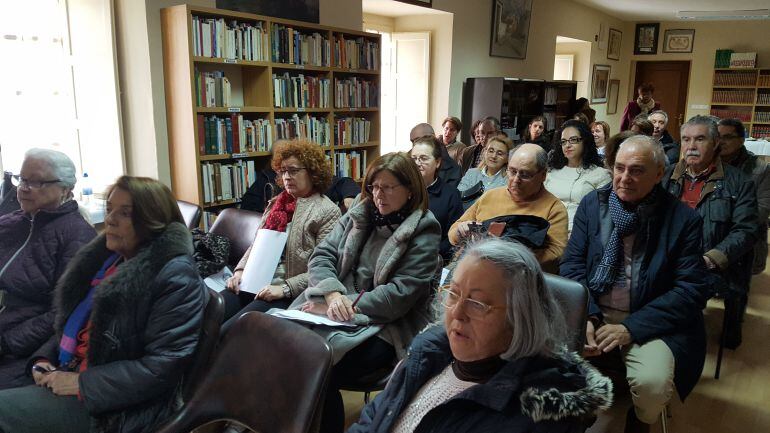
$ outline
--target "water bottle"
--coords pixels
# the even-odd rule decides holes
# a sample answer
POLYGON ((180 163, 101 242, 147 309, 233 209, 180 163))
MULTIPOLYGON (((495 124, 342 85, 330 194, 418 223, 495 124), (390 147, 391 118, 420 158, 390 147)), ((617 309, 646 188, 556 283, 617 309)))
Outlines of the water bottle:
POLYGON ((88 206, 91 204, 93 196, 93 191, 90 180, 87 173, 84 171, 81 181, 81 201, 84 206, 88 206))

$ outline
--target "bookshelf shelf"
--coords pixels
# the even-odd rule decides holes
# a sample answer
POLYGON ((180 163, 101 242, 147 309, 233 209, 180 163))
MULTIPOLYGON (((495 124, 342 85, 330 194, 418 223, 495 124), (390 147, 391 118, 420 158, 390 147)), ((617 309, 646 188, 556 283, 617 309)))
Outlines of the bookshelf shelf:
POLYGON ((720 118, 737 118, 743 122, 750 137, 759 138, 770 136, 770 122, 765 123, 756 120, 765 120, 770 112, 770 70, 766 68, 749 68, 745 69, 725 68, 715 68, 712 89, 712 99, 710 113, 720 118), (720 102, 729 100, 737 102, 720 102))
POLYGON ((195 203, 211 211, 238 204, 257 171, 269 166, 273 143, 281 137, 315 136, 335 167, 335 174, 361 178, 367 163, 380 154, 379 63, 380 35, 358 31, 252 14, 179 4, 161 10, 164 68, 172 188, 177 198, 195 203), (358 108, 336 108, 335 96, 341 92, 344 97, 340 105, 361 101, 377 106, 358 108), (339 142, 364 141, 360 144, 334 145, 339 142), (301 105, 316 105, 302 108, 294 107, 298 97, 301 105), (375 92, 368 102, 364 91, 375 92))

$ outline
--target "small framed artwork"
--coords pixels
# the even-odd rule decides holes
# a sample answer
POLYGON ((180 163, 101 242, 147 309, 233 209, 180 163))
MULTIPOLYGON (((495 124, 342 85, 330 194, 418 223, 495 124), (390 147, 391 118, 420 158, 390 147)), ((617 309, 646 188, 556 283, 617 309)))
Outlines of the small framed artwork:
POLYGON ((634 50, 634 54, 657 54, 657 49, 659 34, 659 23, 649 23, 645 24, 636 24, 634 50))
POLYGON ((609 65, 601 65, 595 64, 593 67, 593 72, 591 86, 591 103, 607 103, 607 94, 609 78, 611 69, 609 65))
POLYGON ((695 29, 670 29, 665 31, 664 35, 663 50, 662 48, 663 53, 693 53, 693 47, 695 29))
POLYGON ((609 30, 608 45, 607 54, 607 58, 611 60, 619 60, 620 58, 622 35, 622 31, 611 28, 609 30))
POLYGON ((504 57, 518 59, 526 59, 528 39, 532 8, 532 0, 494 0, 492 7, 492 17, 489 55, 495 57, 504 57))
POLYGON ((607 99, 607 114, 616 114, 617 112, 618 97, 619 93, 620 80, 615 79, 611 79, 609 82, 608 92, 607 99))

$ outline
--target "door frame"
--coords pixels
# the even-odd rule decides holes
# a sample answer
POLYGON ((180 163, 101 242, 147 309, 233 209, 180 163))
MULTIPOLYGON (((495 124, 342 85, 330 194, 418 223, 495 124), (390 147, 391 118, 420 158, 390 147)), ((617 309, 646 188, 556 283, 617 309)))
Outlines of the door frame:
MULTIPOLYGON (((629 92, 627 100, 635 100, 637 96, 636 90, 639 83, 639 72, 642 64, 650 64, 654 63, 663 64, 687 64, 686 85, 684 91, 684 96, 680 93, 677 105, 681 106, 682 123, 686 122, 688 109, 689 94, 693 65, 692 60, 632 60, 631 65, 631 76, 629 80, 629 92)), ((676 129, 678 137, 679 120, 670 115, 667 130, 670 134, 672 129, 676 129)), ((668 109, 667 111, 663 106, 663 110, 670 114, 668 109)))

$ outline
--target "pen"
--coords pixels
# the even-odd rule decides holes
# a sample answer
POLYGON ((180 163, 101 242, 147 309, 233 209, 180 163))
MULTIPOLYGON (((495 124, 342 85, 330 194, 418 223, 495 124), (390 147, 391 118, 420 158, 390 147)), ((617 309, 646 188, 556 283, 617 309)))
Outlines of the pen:
POLYGON ((364 290, 361 290, 358 295, 357 297, 354 301, 351 306, 351 308, 355 308, 356 304, 358 303, 362 296, 365 292, 364 290))

